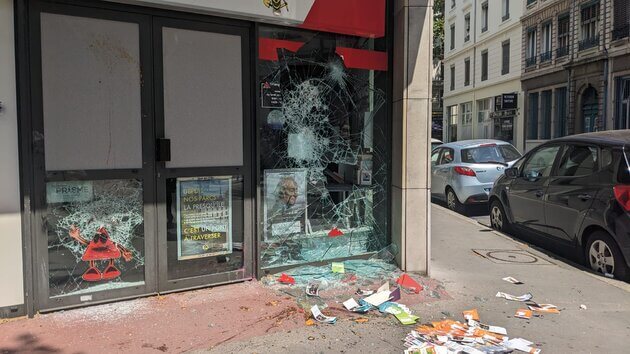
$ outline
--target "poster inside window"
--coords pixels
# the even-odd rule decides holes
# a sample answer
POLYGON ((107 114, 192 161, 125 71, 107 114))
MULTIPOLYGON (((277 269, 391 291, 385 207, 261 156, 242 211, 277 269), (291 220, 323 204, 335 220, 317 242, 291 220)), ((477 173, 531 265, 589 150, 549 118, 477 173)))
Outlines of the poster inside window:
POLYGON ((365 38, 284 28, 260 27, 257 72, 260 90, 257 111, 259 138, 261 198, 259 207, 261 220, 260 266, 269 268, 371 254, 389 245, 388 221, 389 129, 387 101, 388 74, 385 38, 365 38))
POLYGON ((177 183, 178 260, 208 257, 232 253, 232 192, 231 177, 203 177, 201 178, 178 178, 177 183))

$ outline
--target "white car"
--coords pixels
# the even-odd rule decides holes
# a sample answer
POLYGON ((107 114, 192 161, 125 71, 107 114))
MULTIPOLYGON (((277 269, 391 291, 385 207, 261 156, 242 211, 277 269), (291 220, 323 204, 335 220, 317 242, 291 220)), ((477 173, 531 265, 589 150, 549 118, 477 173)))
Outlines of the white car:
POLYGON ((433 150, 431 156, 432 173, 431 188, 431 196, 446 201, 448 208, 455 211, 464 212, 466 205, 483 203, 487 203, 494 181, 503 174, 505 169, 511 166, 521 155, 516 148, 507 142, 496 140, 469 140, 443 144, 433 150))

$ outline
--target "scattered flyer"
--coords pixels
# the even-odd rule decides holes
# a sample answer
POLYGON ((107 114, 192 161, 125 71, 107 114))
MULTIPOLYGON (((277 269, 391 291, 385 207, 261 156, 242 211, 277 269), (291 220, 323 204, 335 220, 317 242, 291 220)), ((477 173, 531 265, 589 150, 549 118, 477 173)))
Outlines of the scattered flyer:
POLYGON ((509 282, 513 284, 520 285, 524 284, 524 283, 510 276, 508 277, 502 278, 502 280, 509 282))
POLYGON ((387 300, 394 302, 395 302, 401 299, 401 293, 400 288, 396 288, 395 290, 390 293, 390 298, 387 300))
POLYGON ((309 296, 319 297, 319 288, 321 284, 321 282, 317 281, 309 281, 306 288, 306 294, 309 296))
POLYGON ((480 317, 479 319, 478 311, 475 309, 471 309, 473 310, 469 310, 463 311, 463 317, 467 320, 472 320, 479 321, 480 317))
POLYGON ((375 293, 375 291, 371 290, 363 290, 359 288, 356 293, 356 295, 363 296, 367 296, 371 295, 375 293))
POLYGON ((504 298, 508 300, 514 301, 525 302, 531 300, 534 296, 530 293, 525 294, 520 296, 516 296, 501 292, 497 292, 496 297, 504 298))
POLYGON ((382 286, 378 288, 376 292, 378 293, 381 292, 385 291, 389 291, 390 287, 389 282, 387 282, 382 285, 382 286))
POLYGON ((331 266, 332 268, 332 272, 335 273, 345 274, 345 270, 344 263, 343 262, 332 262, 331 266))
POLYGON ((533 347, 532 348, 533 343, 524 339, 520 338, 514 338, 509 340, 504 343, 506 347, 511 348, 509 349, 517 350, 532 354, 538 354, 542 351, 540 349, 533 347))
POLYGON ((387 307, 384 311, 385 312, 392 314, 404 325, 415 324, 419 318, 419 317, 411 314, 406 311, 401 307, 397 304, 393 303, 389 303, 387 307))
POLYGON ((311 308, 311 312, 314 318, 319 322, 324 323, 333 324, 336 322, 337 318, 335 317, 331 317, 323 315, 317 305, 315 305, 311 308))
POLYGON ((531 310, 537 312, 555 314, 559 314, 560 312, 557 307, 557 306, 550 304, 531 304, 527 307, 531 310))
POLYGON ((355 298, 351 298, 344 302, 343 301, 343 306, 348 310, 350 311, 360 306, 359 305, 354 299, 355 298))
POLYGON ((518 318, 527 319, 531 319, 532 315, 532 310, 524 309, 518 309, 515 314, 514 317, 518 318))
POLYGON ((382 291, 375 294, 369 296, 364 299, 365 302, 373 306, 377 307, 383 303, 389 300, 391 292, 388 290, 386 291, 382 291))

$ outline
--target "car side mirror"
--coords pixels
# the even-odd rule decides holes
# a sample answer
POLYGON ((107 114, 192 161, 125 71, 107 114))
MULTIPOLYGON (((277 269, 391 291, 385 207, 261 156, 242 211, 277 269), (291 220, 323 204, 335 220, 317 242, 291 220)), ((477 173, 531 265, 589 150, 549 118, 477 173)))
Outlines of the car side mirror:
POLYGON ((518 177, 519 171, 518 173, 518 168, 514 168, 514 167, 512 168, 507 168, 505 171, 505 175, 509 178, 514 179, 518 177))

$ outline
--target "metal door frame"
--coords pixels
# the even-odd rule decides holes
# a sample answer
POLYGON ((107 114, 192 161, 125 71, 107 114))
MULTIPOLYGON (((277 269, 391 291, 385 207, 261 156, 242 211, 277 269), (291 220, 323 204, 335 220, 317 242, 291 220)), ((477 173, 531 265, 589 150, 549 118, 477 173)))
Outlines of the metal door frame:
POLYGON ((253 148, 252 130, 251 77, 251 26, 222 24, 161 17, 154 17, 153 22, 154 74, 155 80, 154 92, 155 102, 155 124, 156 138, 165 138, 164 92, 162 43, 162 29, 165 27, 224 34, 237 35, 241 36, 243 118, 243 165, 234 167, 166 168, 164 162, 156 163, 157 179, 157 201, 158 269, 158 290, 162 293, 222 284, 254 278, 254 229, 255 223, 252 184, 253 158, 251 153, 253 148), (244 260, 244 269, 226 272, 173 280, 168 280, 167 247, 167 207, 166 179, 180 177, 229 176, 235 175, 243 176, 244 236, 243 244, 244 260))

